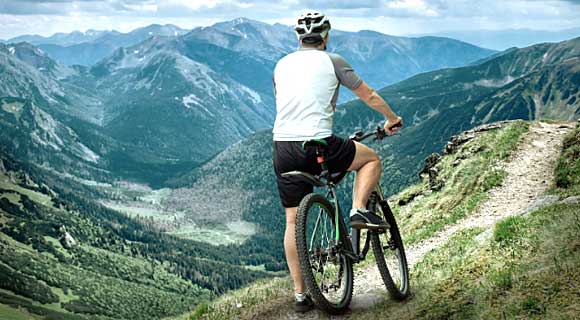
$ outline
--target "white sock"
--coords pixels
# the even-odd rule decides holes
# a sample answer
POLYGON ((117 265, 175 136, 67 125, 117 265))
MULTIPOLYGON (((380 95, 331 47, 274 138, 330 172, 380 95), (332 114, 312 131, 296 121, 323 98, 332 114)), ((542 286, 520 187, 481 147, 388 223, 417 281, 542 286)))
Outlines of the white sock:
POLYGON ((352 208, 350 212, 350 217, 352 217, 354 215, 359 211, 363 212, 367 211, 366 208, 352 208))
POLYGON ((306 294, 304 293, 296 293, 295 291, 295 297, 296 301, 301 302, 305 300, 306 296, 306 294))

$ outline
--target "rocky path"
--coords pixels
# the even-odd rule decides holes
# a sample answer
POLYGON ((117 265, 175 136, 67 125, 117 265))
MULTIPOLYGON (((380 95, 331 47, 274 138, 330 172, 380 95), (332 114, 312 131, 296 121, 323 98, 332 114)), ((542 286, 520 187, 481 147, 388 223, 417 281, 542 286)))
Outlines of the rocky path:
MULTIPOLYGON (((428 239, 407 248, 406 252, 410 268, 420 261, 426 253, 439 247, 457 232, 469 228, 476 227, 491 228, 498 221, 511 215, 522 214, 528 208, 535 205, 538 199, 554 181, 553 172, 561 147, 564 135, 572 129, 572 125, 551 124, 540 122, 531 125, 530 130, 514 156, 501 165, 508 174, 502 185, 490 191, 489 198, 475 213, 444 229, 428 239)), ((372 264, 355 272, 355 290, 350 309, 367 309, 384 298, 386 292, 376 265, 372 264)), ((318 311, 314 311, 304 315, 297 315, 293 312, 289 312, 286 317, 282 316, 281 319, 343 319, 348 318, 348 314, 343 316, 330 316, 318 311)))

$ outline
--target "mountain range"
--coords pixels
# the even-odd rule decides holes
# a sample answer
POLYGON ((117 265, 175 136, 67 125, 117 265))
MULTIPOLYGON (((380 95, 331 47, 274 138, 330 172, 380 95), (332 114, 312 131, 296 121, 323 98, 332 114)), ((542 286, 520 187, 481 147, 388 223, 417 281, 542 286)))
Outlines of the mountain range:
POLYGON ((117 48, 133 45, 145 40, 153 36, 160 36, 175 37, 186 33, 187 31, 176 26, 168 24, 164 25, 153 24, 146 27, 139 28, 127 33, 122 33, 114 30, 110 31, 90 30, 83 32, 76 31, 69 33, 58 33, 48 37, 44 37, 36 35, 26 35, 13 38, 4 42, 7 43, 14 43, 27 42, 36 46, 44 51, 52 58, 66 65, 73 65, 75 64, 88 66, 93 64, 105 57, 113 53, 117 48))
MULTIPOLYGON (((116 49, 112 54, 89 67, 66 65, 54 60, 42 50, 26 43, 0 45, 1 66, 7 70, 0 80, 4 85, 0 90, 0 96, 31 100, 31 107, 38 107, 45 111, 57 122, 84 136, 83 143, 99 157, 97 162, 81 158, 87 179, 97 170, 112 177, 119 176, 160 185, 172 170, 175 174, 194 167, 253 132, 271 127, 274 118, 273 95, 271 75, 277 59, 294 49, 295 37, 290 28, 279 24, 273 25, 241 18, 205 28, 198 28, 180 36, 153 36, 136 44, 116 49)), ((488 56, 494 52, 450 39, 436 38, 399 38, 372 32, 351 33, 335 31, 335 46, 329 49, 351 59, 356 71, 372 85, 383 86, 418 73, 444 67, 463 65, 488 56)), ((153 30, 173 27, 150 26, 122 36, 135 36, 136 41, 153 30)), ((112 35, 105 34, 92 41, 100 41, 112 35)))

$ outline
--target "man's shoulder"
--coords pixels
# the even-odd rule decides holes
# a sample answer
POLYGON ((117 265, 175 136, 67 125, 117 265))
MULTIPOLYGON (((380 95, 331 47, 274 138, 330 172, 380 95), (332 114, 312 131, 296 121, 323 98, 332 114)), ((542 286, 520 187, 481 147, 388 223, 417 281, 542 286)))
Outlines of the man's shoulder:
POLYGON ((329 56, 332 58, 340 59, 344 59, 340 54, 333 52, 326 52, 328 55, 329 56))
POLYGON ((333 63, 334 64, 339 64, 346 63, 346 59, 344 57, 337 53, 331 52, 327 52, 328 56, 329 56, 333 63))

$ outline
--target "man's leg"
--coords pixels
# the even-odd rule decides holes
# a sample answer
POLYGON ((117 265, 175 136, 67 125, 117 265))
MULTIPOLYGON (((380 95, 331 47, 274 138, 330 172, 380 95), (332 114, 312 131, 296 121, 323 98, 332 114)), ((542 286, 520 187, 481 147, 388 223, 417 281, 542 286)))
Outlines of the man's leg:
POLYGON ((353 208, 365 208, 367 200, 379 181, 381 173, 381 165, 380 158, 374 150, 360 143, 355 142, 356 154, 354 159, 348 170, 349 171, 357 171, 354 190, 353 201, 353 208))
POLYGON ((295 234, 295 230, 297 211, 297 207, 293 207, 291 208, 285 208, 286 216, 286 227, 285 231, 284 244, 287 262, 290 272, 292 278, 294 283, 295 293, 305 293, 305 287, 297 253, 295 234))

